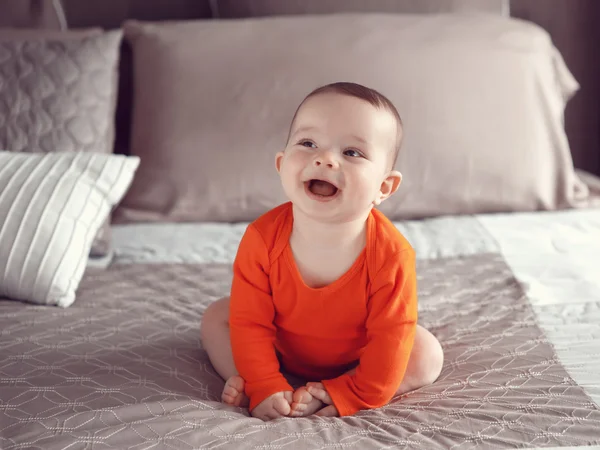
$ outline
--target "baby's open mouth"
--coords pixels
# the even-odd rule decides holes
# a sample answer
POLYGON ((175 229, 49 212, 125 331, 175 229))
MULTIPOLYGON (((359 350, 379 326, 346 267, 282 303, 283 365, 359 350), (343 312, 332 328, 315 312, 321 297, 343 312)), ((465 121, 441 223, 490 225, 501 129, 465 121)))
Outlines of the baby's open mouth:
POLYGON ((312 179, 307 182, 309 191, 315 195, 317 195, 325 197, 329 197, 334 195, 338 192, 338 188, 332 184, 326 181, 317 179, 312 179))

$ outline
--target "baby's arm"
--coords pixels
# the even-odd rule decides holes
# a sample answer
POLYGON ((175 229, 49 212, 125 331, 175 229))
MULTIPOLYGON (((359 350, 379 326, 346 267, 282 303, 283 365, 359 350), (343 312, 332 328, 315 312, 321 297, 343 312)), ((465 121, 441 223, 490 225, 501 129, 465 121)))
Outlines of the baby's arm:
POLYGON ((323 385, 341 416, 353 414, 360 410, 381 407, 391 400, 398 388, 405 374, 414 340, 417 318, 417 289, 414 250, 408 249, 390 257, 372 280, 372 296, 368 299, 366 327, 368 342, 361 356, 355 373, 345 374, 332 380, 323 380, 323 385))
POLYGON ((231 291, 229 320, 232 351, 236 368, 245 382, 245 390, 250 400, 250 411, 266 399, 276 393, 293 392, 292 388, 281 373, 274 346, 276 329, 273 323, 275 313, 268 276, 269 265, 268 250, 258 231, 251 224, 242 238, 234 264, 234 273, 231 291))

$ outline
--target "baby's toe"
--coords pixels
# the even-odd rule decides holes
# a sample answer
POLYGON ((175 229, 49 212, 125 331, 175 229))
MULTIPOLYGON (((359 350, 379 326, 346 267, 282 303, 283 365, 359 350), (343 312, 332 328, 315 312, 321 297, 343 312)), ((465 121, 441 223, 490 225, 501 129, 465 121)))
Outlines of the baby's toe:
POLYGON ((307 404, 303 403, 298 403, 294 402, 291 406, 290 414, 289 415, 293 417, 298 417, 304 415, 304 413, 307 407, 307 404))
POLYGON ((312 401, 313 397, 307 390, 305 387, 299 387, 293 394, 293 402, 301 404, 301 403, 306 404, 310 403, 312 401))

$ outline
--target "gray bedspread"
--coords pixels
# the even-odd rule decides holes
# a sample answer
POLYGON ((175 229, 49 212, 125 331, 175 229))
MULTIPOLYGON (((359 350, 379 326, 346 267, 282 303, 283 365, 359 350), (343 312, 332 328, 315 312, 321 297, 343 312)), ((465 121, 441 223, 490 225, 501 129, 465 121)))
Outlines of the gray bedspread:
POLYGON ((600 445, 600 409, 567 373, 537 322, 537 318, 516 279, 498 254, 478 255, 419 261, 420 323, 434 333, 444 345, 445 363, 441 376, 433 385, 394 399, 389 406, 343 418, 287 418, 265 423, 249 416, 246 409, 225 406, 219 402, 223 382, 212 368, 199 341, 199 321, 207 305, 229 291, 232 268, 227 264, 167 264, 115 266, 107 270, 90 269, 81 284, 75 304, 67 309, 36 306, 0 299, 0 449, 159 449, 228 448, 295 449, 346 448, 353 449, 392 448, 455 449, 600 445))

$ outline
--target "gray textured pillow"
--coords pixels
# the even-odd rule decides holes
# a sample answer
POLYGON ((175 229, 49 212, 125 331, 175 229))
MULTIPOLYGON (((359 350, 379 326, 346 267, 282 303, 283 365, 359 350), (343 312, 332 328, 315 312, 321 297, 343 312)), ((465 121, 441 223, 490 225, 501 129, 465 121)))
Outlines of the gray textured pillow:
MULTIPOLYGON (((59 33, 38 31, 3 30, 0 34, 0 148, 16 152, 43 152, 70 151, 112 153, 114 138, 114 117, 116 101, 119 52, 122 36, 121 30, 104 33, 95 30, 59 33)), ((91 256, 101 256, 108 253, 110 246, 110 230, 108 219, 97 235, 91 250, 91 256)))

